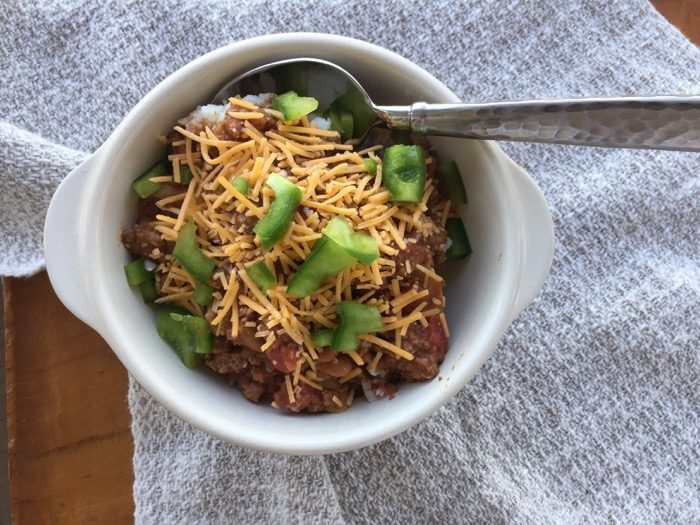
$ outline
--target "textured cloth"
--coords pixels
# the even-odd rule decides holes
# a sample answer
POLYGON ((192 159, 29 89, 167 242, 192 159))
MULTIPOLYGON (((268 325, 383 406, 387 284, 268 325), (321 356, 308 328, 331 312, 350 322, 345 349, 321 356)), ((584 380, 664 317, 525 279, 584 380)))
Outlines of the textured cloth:
MULTIPOLYGON (((537 300, 517 318, 486 365, 452 402, 418 426, 386 442, 358 451, 323 457, 285 457, 240 449, 210 437, 172 416, 132 381, 129 398, 133 418, 136 519, 143 523, 692 523, 700 516, 699 390, 700 304, 700 154, 591 149, 546 145, 502 144, 507 153, 529 171, 545 193, 552 210, 557 241, 553 270, 537 300)), ((615 94, 700 93, 700 52, 661 18, 645 0, 544 2, 510 0, 414 3, 403 1, 186 1, 156 6, 149 2, 27 2, 12 0, 0 10, 2 81, 0 101, 0 191, 2 235, 0 272, 19 275, 38 268, 41 220, 52 188, 86 153, 95 149, 143 95, 173 70, 214 47, 249 36, 280 31, 319 30, 366 39, 398 52, 433 73, 466 100, 615 94), (29 133, 45 138, 39 146, 29 133)))

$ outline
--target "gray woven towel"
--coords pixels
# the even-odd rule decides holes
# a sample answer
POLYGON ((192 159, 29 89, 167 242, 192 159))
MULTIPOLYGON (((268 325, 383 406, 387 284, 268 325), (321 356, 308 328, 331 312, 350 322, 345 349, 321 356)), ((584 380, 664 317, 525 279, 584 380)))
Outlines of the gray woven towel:
MULTIPOLYGON (((129 401, 133 417, 136 518, 139 523, 695 523, 700 519, 700 322, 700 155, 533 145, 502 144, 505 150, 537 179, 551 206, 558 240, 553 269, 540 297, 516 320, 483 370, 454 400, 427 421, 393 439, 359 451, 324 457, 285 457, 248 451, 218 441, 171 416, 132 380, 129 401)), ((0 272, 16 274, 34 271, 39 263, 40 224, 51 189, 83 156, 77 151, 94 151, 133 105, 158 81, 193 58, 224 43, 263 33, 302 30, 338 33, 372 41, 404 55, 442 80, 464 99, 700 92, 700 52, 662 19, 646 1, 440 1, 419 4, 406 1, 186 1, 155 4, 148 2, 10 2, 0 11, 2 82, 0 97, 0 219, 2 226, 0 272)))

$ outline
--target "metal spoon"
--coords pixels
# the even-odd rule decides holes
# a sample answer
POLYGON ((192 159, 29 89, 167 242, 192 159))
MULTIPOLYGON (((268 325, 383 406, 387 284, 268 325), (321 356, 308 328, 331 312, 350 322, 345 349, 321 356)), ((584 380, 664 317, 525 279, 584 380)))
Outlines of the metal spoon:
POLYGON ((314 58, 296 58, 266 64, 238 76, 225 85, 213 99, 214 103, 225 103, 231 95, 267 92, 283 92, 289 89, 320 99, 320 109, 328 106, 336 96, 349 92, 356 94, 376 117, 376 121, 395 129, 405 129, 417 134, 454 136, 476 139, 538 142, 620 148, 658 149, 700 152, 700 95, 677 95, 634 97, 601 97, 450 104, 429 104, 417 102, 409 106, 376 106, 358 81, 344 69, 334 63, 314 58))

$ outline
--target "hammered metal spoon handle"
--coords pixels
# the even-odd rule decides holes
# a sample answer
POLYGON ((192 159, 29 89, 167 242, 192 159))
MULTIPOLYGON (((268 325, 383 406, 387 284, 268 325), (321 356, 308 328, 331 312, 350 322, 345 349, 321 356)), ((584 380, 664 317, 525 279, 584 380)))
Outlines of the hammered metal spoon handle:
POLYGON ((376 108, 381 116, 391 127, 407 129, 419 134, 457 136, 469 138, 537 142, 605 147, 678 150, 700 152, 700 95, 674 96, 557 99, 481 103, 439 104, 416 103, 411 106, 380 106, 376 108))

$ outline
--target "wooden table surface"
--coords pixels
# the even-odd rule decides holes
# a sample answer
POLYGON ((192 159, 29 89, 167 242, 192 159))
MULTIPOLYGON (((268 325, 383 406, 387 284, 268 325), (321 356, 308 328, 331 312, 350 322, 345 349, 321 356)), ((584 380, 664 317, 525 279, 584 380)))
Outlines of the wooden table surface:
MULTIPOLYGON (((50 285, 46 272, 28 279, 6 278, 4 284, 8 439, 9 447, 10 509, 14 524, 132 523, 134 507, 132 496, 133 471, 132 464, 133 445, 129 428, 130 421, 127 406, 127 373, 100 336, 69 313, 59 302, 50 285)), ((696 43, 700 45, 700 0, 653 0, 657 9, 696 43)))

